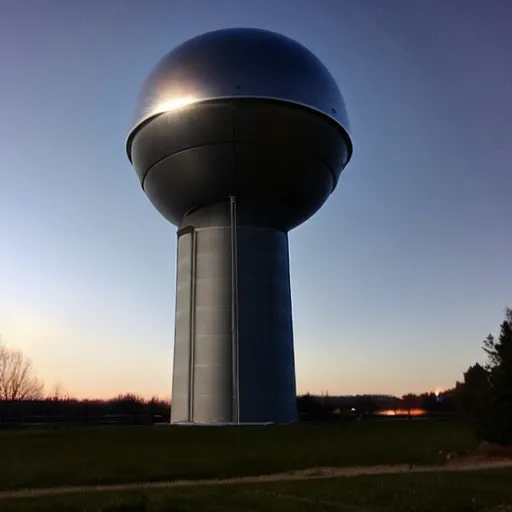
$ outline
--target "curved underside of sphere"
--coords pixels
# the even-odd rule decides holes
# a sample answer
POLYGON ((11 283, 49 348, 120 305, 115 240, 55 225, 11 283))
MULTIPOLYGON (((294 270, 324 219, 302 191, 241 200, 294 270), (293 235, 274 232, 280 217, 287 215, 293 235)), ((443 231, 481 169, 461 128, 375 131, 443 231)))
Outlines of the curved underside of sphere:
POLYGON ((238 221, 242 224, 271 227, 285 232, 307 220, 321 207, 336 186, 340 173, 350 158, 351 146, 347 135, 339 125, 316 111, 285 102, 240 99, 198 103, 160 114, 145 123, 133 134, 131 146, 132 162, 145 192, 158 211, 176 226, 181 227, 185 215, 209 205, 224 201, 230 196, 236 196, 238 221))

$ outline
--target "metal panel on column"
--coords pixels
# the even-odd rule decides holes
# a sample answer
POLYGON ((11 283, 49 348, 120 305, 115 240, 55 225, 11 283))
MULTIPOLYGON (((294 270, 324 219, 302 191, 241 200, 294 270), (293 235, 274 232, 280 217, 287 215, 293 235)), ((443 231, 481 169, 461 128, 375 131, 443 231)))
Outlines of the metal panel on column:
POLYGON ((199 423, 225 423, 233 421, 232 410, 232 366, 231 321, 231 293, 230 236, 229 225, 207 228, 199 228, 195 231, 197 236, 196 291, 195 313, 196 318, 194 405, 194 420, 199 423))
POLYGON ((193 359, 195 310, 193 291, 193 266, 195 266, 195 248, 193 227, 178 233, 177 264, 176 297, 175 340, 173 370, 173 395, 171 417, 173 422, 192 422, 191 407, 192 400, 191 385, 192 374, 191 369, 191 363, 193 359))
POLYGON ((243 422, 255 422, 268 421, 285 423, 296 420, 296 406, 292 318, 289 271, 288 266, 288 234, 273 229, 244 226, 238 226, 238 268, 240 372, 240 408, 243 422))

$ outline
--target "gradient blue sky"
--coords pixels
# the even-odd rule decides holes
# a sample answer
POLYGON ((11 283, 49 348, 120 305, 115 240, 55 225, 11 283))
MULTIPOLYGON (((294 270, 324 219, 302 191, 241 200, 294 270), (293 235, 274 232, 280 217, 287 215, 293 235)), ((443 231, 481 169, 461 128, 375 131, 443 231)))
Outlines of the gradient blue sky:
POLYGON ((91 0, 87 2, 3 0, 0 4, 0 332, 11 346, 24 349, 49 387, 59 381, 74 395, 102 397, 129 391, 147 395, 169 396, 174 325, 175 264, 175 229, 160 217, 143 194, 123 149, 139 87, 152 66, 170 49, 190 37, 219 27, 248 26, 275 30, 298 40, 319 56, 333 73, 345 96, 355 144, 354 157, 324 209, 290 235, 298 392, 328 390, 332 394, 375 392, 403 394, 453 385, 467 367, 482 356, 481 340, 500 325, 505 305, 512 305, 511 239, 512 87, 512 2, 495 0, 399 0, 145 1, 91 0))

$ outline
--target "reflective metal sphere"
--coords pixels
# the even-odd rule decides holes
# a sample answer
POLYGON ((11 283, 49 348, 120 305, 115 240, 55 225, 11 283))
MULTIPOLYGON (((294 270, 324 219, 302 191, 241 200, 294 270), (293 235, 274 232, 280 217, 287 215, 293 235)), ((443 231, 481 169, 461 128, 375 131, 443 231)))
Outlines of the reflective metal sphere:
POLYGON ((223 202, 229 196, 237 196, 238 221, 242 224, 272 227, 284 231, 289 231, 311 217, 324 203, 336 187, 341 173, 352 155, 352 144, 347 131, 348 121, 343 100, 335 81, 326 68, 310 51, 293 40, 275 33, 257 29, 226 29, 203 34, 184 43, 168 54, 154 69, 142 87, 135 122, 127 140, 127 152, 145 193, 160 213, 181 230, 190 220, 191 212, 223 202))
POLYGON ((320 60, 306 48, 292 39, 270 31, 251 28, 232 28, 209 32, 190 39, 167 54, 155 67, 142 87, 133 125, 127 140, 127 151, 131 160, 131 145, 134 134, 141 125, 159 114, 185 106, 213 100, 243 98, 275 100, 304 106, 324 114, 340 125, 350 145, 349 124, 344 101, 335 80, 320 60))

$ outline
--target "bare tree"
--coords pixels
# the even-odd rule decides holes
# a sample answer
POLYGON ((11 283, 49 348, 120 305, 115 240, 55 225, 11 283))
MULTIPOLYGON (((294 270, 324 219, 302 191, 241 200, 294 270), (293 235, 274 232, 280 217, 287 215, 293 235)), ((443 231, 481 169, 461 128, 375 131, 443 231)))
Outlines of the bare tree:
POLYGON ((11 349, 7 347, 5 343, 0 340, 0 400, 25 400, 42 398, 43 394, 44 384, 36 375, 31 362, 20 350, 11 349))
POLYGON ((54 385, 48 396, 49 399, 56 401, 64 401, 69 400, 71 399, 71 395, 63 385, 60 381, 54 384, 54 385))

